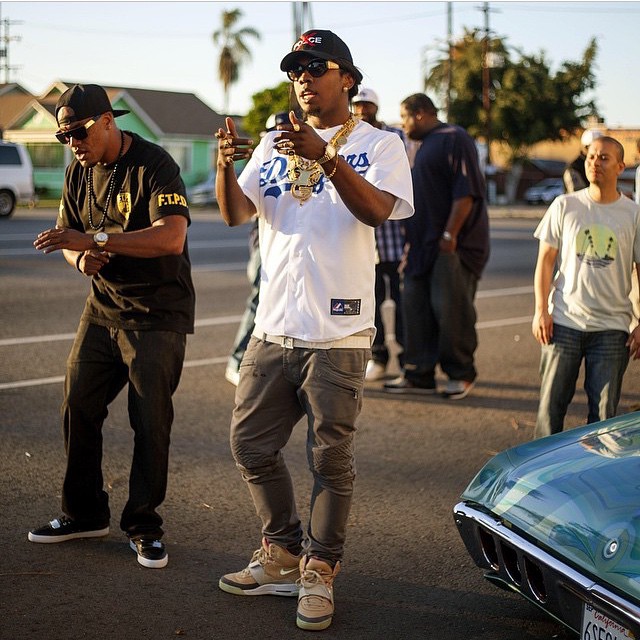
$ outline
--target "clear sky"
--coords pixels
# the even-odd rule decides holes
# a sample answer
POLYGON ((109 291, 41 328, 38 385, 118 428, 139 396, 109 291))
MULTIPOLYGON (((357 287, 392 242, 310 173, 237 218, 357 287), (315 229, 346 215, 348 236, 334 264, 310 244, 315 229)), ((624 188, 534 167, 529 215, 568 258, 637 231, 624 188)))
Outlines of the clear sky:
MULTIPOLYGON (((293 43, 293 11, 291 2, 42 2, 0 2, 1 20, 11 20, 10 35, 21 38, 9 44, 9 65, 17 67, 9 76, 36 94, 42 92, 54 79, 193 92, 219 112, 223 107, 222 87, 217 77, 217 51, 210 35, 220 27, 221 11, 238 8, 244 13, 239 25, 253 27, 263 35, 260 41, 247 40, 254 56, 242 69, 240 81, 231 88, 230 111, 243 114, 251 107, 251 95, 286 79, 278 65, 293 43)), ((636 75, 640 56, 640 2, 536 2, 490 2, 489 26, 495 35, 506 38, 508 44, 530 54, 544 51, 553 70, 565 60, 579 60, 592 37, 596 37, 599 49, 596 61, 597 88, 594 95, 601 113, 609 126, 640 127, 640 83, 636 75)), ((398 120, 399 104, 406 96, 423 90, 422 78, 425 61, 434 59, 447 36, 447 2, 310 2, 312 27, 333 30, 345 40, 365 78, 363 84, 374 89, 381 98, 380 117, 390 123, 398 120)), ((466 28, 484 28, 482 1, 453 2, 453 37, 460 36, 466 28)))

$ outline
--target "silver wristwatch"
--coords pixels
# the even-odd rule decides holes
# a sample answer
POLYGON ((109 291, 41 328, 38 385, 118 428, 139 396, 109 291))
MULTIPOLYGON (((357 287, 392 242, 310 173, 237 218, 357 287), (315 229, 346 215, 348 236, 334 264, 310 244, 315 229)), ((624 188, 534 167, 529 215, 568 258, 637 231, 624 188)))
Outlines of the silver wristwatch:
POLYGON ((102 231, 97 233, 94 236, 94 240, 95 244, 99 247, 104 247, 108 241, 109 239, 109 235, 105 232, 102 231))

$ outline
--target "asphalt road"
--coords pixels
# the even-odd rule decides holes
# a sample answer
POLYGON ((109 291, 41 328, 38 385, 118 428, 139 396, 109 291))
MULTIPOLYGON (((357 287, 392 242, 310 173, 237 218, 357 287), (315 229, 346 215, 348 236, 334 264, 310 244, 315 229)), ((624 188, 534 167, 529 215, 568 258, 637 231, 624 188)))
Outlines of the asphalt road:
MULTIPOLYGON (((19 211, 11 220, 0 219, 0 531, 0 639, 167 639, 180 636, 194 640, 259 638, 263 640, 301 638, 306 634, 295 627, 295 599, 273 597, 245 598, 225 594, 216 587, 219 575, 245 566, 260 538, 258 521, 228 449, 228 427, 234 388, 223 379, 224 364, 249 287, 243 269, 247 255, 246 228, 227 230, 213 211, 197 211, 189 234, 197 299, 197 332, 189 339, 185 371, 176 397, 168 495, 162 508, 170 560, 166 570, 140 568, 118 527, 118 516, 125 502, 132 441, 123 396, 115 400, 104 429, 104 471, 114 517, 108 538, 42 546, 27 542, 27 530, 58 515, 64 461, 58 411, 65 361, 89 284, 57 255, 41 256, 30 247, 36 233, 54 222, 55 210, 19 211)), ((367 388, 357 441, 358 478, 343 570, 336 582, 336 614, 333 625, 321 634, 327 639, 529 640, 573 637, 521 598, 488 585, 468 557, 453 522, 452 508, 465 486, 491 454, 530 439, 537 401, 539 349, 530 334, 535 217, 493 217, 492 222, 492 258, 481 284, 478 299, 480 346, 478 352, 479 381, 473 394, 461 401, 385 396, 377 382, 367 388)), ((304 453, 305 428, 299 424, 285 453, 297 484, 301 516, 306 517, 311 484, 304 453)), ((637 362, 628 370, 620 409, 625 412, 640 401, 637 362)), ((578 392, 568 419, 569 426, 579 425, 586 412, 584 394, 578 392)))

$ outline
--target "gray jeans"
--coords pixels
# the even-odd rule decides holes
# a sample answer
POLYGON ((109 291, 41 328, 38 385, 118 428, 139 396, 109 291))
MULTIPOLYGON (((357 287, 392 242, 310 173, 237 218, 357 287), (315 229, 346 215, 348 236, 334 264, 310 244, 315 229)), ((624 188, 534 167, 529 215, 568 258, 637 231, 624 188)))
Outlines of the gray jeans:
POLYGON ((235 461, 249 487, 265 538, 297 554, 303 546, 306 554, 334 563, 342 558, 356 472, 354 454, 355 421, 361 410, 365 368, 370 353, 370 349, 289 349, 260 340, 252 336, 240 368, 240 379, 236 392, 236 404, 231 423, 230 442, 235 461), (314 479, 306 541, 297 511, 292 480, 282 453, 297 422, 307 415, 307 459, 314 479))

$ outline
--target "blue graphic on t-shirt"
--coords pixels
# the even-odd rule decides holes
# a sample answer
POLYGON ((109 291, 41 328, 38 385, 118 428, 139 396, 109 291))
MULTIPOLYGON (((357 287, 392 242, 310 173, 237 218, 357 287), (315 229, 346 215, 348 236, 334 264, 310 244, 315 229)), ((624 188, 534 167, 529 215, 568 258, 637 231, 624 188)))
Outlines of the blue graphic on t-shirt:
MULTIPOLYGON (((291 190, 291 184, 288 179, 287 174, 287 159, 285 156, 275 155, 264 163, 260 169, 259 183, 260 189, 264 189, 264 196, 278 198, 284 193, 291 190)), ((359 154, 351 154, 345 157, 341 156, 344 161, 351 165, 354 170, 362 176, 366 173, 370 165, 367 153, 364 152, 359 154)), ((326 179, 324 173, 318 182, 313 188, 313 193, 318 194, 322 192, 325 187, 326 179)))

